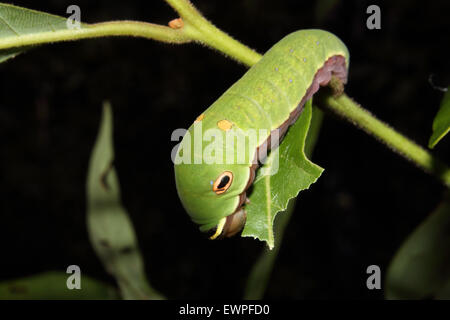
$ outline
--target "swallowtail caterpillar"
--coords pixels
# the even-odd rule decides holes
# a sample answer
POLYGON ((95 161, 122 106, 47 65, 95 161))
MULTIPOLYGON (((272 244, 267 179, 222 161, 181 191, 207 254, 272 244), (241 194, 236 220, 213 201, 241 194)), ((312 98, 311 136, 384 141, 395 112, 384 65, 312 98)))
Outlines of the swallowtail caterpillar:
MULTIPOLYGON (((175 175, 178 194, 186 211, 203 232, 211 232, 210 239, 232 236, 242 230, 246 220, 245 206, 247 193, 253 182, 258 164, 258 151, 261 146, 270 146, 269 138, 276 130, 281 138, 300 115, 304 104, 322 86, 327 85, 333 76, 346 83, 349 64, 349 53, 343 42, 331 33, 321 30, 302 30, 290 34, 277 43, 238 81, 205 111, 201 114, 190 128, 180 144, 177 153, 178 161, 175 162, 175 175), (246 142, 245 160, 237 163, 207 163, 199 160, 204 159, 209 144, 203 143, 200 148, 195 147, 195 129, 201 126, 201 130, 214 129, 224 134, 231 132, 246 142), (245 134, 250 129, 266 129, 252 142, 245 134), (191 163, 179 162, 190 151, 191 163)), ((236 143, 234 147, 224 142, 212 154, 223 160, 227 152, 235 153, 241 151, 236 143)))

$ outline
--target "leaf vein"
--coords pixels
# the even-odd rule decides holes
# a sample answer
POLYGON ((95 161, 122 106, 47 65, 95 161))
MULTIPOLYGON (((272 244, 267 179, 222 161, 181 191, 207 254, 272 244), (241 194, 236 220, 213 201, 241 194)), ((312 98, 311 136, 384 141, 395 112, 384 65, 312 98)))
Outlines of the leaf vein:
POLYGON ((20 35, 7 21, 0 13, 0 20, 3 21, 4 24, 8 27, 18 36, 20 36, 20 35))
POLYGON ((272 220, 271 207, 271 203, 270 180, 270 176, 267 176, 265 180, 266 190, 266 195, 267 215, 267 223, 269 227, 268 234, 268 241, 269 245, 273 244, 274 238, 273 232, 273 228, 270 227, 271 225, 272 220))

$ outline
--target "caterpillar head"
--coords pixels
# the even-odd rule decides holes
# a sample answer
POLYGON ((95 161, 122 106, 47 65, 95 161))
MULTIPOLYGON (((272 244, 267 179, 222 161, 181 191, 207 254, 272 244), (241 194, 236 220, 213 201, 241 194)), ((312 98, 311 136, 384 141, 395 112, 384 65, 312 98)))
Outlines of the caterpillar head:
POLYGON ((175 171, 176 185, 179 197, 185 209, 193 221, 200 226, 200 230, 209 233, 211 239, 233 236, 241 230, 245 224, 246 216, 245 211, 242 207, 246 199, 245 194, 245 190, 249 177, 250 171, 248 166, 237 165, 197 164, 182 164, 175 165, 175 171))

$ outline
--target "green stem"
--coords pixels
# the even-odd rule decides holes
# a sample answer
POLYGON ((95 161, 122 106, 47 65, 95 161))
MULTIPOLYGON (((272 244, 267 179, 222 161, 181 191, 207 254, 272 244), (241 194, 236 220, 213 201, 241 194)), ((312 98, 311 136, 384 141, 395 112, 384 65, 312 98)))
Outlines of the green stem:
POLYGON ((187 43, 193 40, 179 29, 173 29, 169 27, 150 23, 134 21, 112 21, 103 23, 89 24, 83 24, 81 29, 65 29, 48 32, 44 32, 20 35, 19 36, 2 38, 0 40, 0 49, 7 49, 15 47, 23 47, 31 45, 35 45, 54 42, 67 41, 110 36, 127 36, 148 38, 163 42, 176 43, 187 43))
POLYGON ((193 40, 211 47, 248 66, 252 66, 263 57, 253 50, 234 39, 216 27, 209 21, 187 0, 164 0, 177 11, 184 22, 184 32, 193 40))
POLYGON ((180 44, 194 41, 211 47, 248 66, 254 65, 261 57, 261 55, 231 37, 216 27, 204 17, 195 8, 188 0, 167 0, 165 1, 175 9, 183 20, 185 26, 178 29, 174 29, 166 26, 143 22, 135 21, 114 21, 92 24, 82 24, 81 29, 62 29, 49 32, 39 32, 8 37, 4 37, 0 39, 0 49, 8 49, 55 42, 68 41, 111 36, 124 36, 141 37, 169 43, 180 44))
POLYGON ((344 94, 336 98, 329 94, 324 101, 326 110, 330 111, 337 114, 379 140, 391 149, 401 155, 421 168, 425 171, 435 176, 440 180, 448 187, 450 187, 450 169, 443 163, 426 150, 409 139, 396 131, 361 107, 346 95, 344 94))

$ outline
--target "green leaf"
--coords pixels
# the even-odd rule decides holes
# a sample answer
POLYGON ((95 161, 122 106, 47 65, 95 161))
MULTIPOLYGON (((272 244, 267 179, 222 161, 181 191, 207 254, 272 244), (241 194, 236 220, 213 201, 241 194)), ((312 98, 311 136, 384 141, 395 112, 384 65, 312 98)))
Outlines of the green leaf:
POLYGON ((113 131, 112 112, 109 104, 105 102, 101 125, 95 145, 92 152, 87 181, 87 189, 88 211, 87 217, 88 229, 92 245, 109 273, 114 276, 120 288, 124 299, 162 299, 162 296, 149 286, 145 275, 143 261, 137 242, 133 227, 126 211, 120 202, 120 191, 118 177, 113 166, 114 152, 112 135, 113 131))
POLYGON ((62 30, 67 29, 67 18, 33 10, 15 6, 8 4, 0 3, 0 39, 7 39, 12 37, 15 38, 26 35, 43 32, 53 32, 57 30, 62 30))
MULTIPOLYGON (((14 39, 19 39, 22 37, 29 35, 35 35, 46 32, 54 32, 58 30, 67 30, 67 18, 11 5, 9 4, 0 3, 0 43, 14 39)), ((16 56, 22 52, 30 48, 30 46, 24 46, 26 47, 21 47, 5 49, 0 49, 0 63, 8 60, 16 56)))
POLYGON ((435 145, 449 132, 450 128, 450 86, 446 92, 442 100, 439 111, 434 119, 432 127, 433 132, 430 138, 429 143, 429 148, 434 148, 435 145))
POLYGON ((267 162, 258 170, 252 190, 249 197, 250 203, 246 206, 247 216, 247 221, 241 236, 253 237, 266 242, 271 250, 274 246, 274 241, 273 222, 276 214, 281 211, 284 211, 287 207, 289 200, 297 196, 300 191, 307 189, 317 180, 323 171, 323 169, 309 161, 306 157, 304 150, 306 138, 310 124, 312 112, 311 101, 308 101, 300 117, 296 122, 289 130, 279 147, 271 152, 267 159, 267 162), (275 171, 278 166, 278 171, 272 175, 269 173, 275 171))
POLYGON ((386 299, 450 299, 450 197, 448 195, 444 202, 411 234, 396 254, 388 270, 386 281, 386 299))
POLYGON ((17 279, 5 281, 0 283, 0 300, 40 300, 83 299, 95 300, 104 299, 118 299, 119 297, 117 292, 113 287, 91 278, 83 274, 81 276, 81 289, 75 289, 69 290, 67 286, 67 280, 70 275, 63 272, 58 272, 54 271, 17 279))

